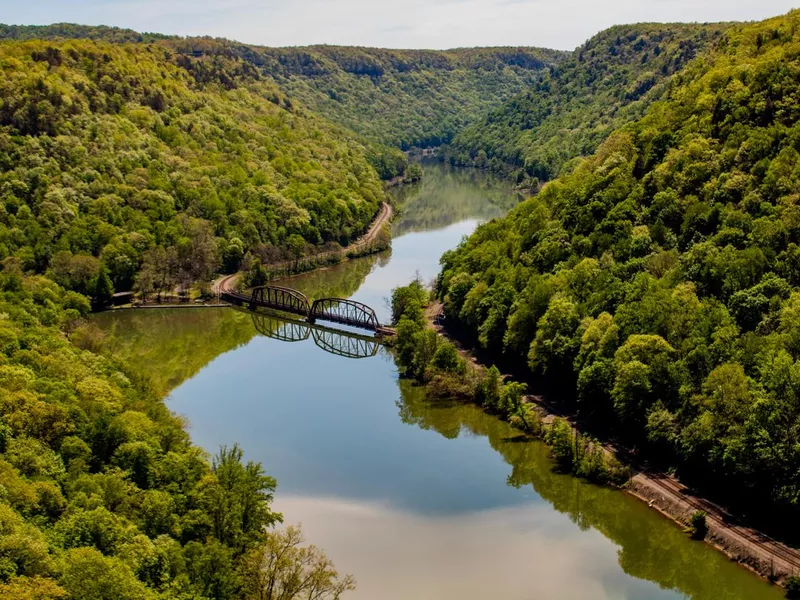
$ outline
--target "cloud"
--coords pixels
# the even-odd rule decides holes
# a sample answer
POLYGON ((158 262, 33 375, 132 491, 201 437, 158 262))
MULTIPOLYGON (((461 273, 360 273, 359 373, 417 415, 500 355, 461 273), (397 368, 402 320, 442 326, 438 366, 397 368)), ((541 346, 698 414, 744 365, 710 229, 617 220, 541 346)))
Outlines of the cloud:
MULTIPOLYGON (((355 598, 380 598, 384 600, 435 600, 443 598, 528 600, 533 597, 554 600, 573 600, 579 598, 630 598, 631 589, 641 589, 642 585, 621 574, 614 545, 596 531, 581 531, 564 515, 554 515, 549 506, 529 506, 492 510, 451 517, 427 517, 393 509, 381 504, 326 498, 309 498, 297 496, 280 496, 275 508, 283 513, 287 522, 302 522, 306 537, 326 550, 340 571, 354 573, 358 582, 355 598)), ((662 597, 656 585, 644 584, 654 598, 662 597)))
POLYGON ((299 45, 322 43, 392 47, 440 48, 483 45, 528 45, 572 49, 599 31, 615 24, 648 21, 707 21, 760 19, 784 13, 793 7, 793 0, 619 0, 613 2, 598 2, 594 0, 409 0, 400 3, 393 0, 124 0, 40 0, 33 4, 0 0, 4 22, 39 24, 61 21, 116 25, 144 31, 155 31, 185 35, 211 35, 267 45, 299 45))

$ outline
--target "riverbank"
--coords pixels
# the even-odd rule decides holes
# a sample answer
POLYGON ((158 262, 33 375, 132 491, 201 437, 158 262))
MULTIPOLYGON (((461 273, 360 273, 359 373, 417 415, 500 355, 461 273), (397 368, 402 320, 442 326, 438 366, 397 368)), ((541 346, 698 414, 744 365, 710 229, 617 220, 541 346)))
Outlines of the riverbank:
MULTIPOLYGON (((352 244, 334 251, 319 253, 307 258, 314 261, 315 265, 310 269, 296 271, 301 272, 326 267, 352 258, 356 258, 374 252, 380 251, 385 248, 375 249, 371 247, 378 239, 384 227, 388 226, 396 212, 391 204, 384 202, 367 232, 352 244)), ((122 310, 166 308, 216 308, 230 306, 213 298, 207 302, 161 302, 124 305, 112 308, 109 310, 122 310)), ((211 288, 213 296, 218 299, 223 292, 235 291, 243 272, 238 272, 233 274, 219 276, 212 283, 211 288)), ((264 265, 271 273, 275 273, 274 278, 296 274, 290 267, 295 261, 285 261, 276 263, 264 265)))
MULTIPOLYGON (((334 356, 320 346, 320 337, 296 340, 249 312, 223 309, 200 311, 123 311, 98 315, 107 350, 155 376, 169 397, 167 406, 191 424, 192 439, 212 452, 221 445, 242 444, 249 458, 263 462, 280 483, 275 505, 289 521, 303 523, 308 536, 327 550, 338 566, 358 576, 358 598, 387 598, 395 599, 422 596, 476 600, 499 595, 510 600, 558 598, 693 600, 781 600, 782 593, 705 544, 693 543, 679 528, 635 498, 610 487, 593 485, 554 467, 549 447, 475 404, 435 397, 398 374, 395 361, 384 353, 356 360, 334 356)), ((392 250, 278 281, 313 298, 343 297, 374 306, 382 322, 389 321, 392 308, 382 301, 394 287, 418 278, 427 282, 440 271, 439 257, 472 231, 479 222, 499 216, 500 193, 486 174, 431 164, 425 180, 396 203, 402 210, 393 229, 392 250), (499 201, 487 203, 487 193, 499 201)), ((506 207, 517 199, 510 190, 506 207)))
MULTIPOLYGON (((378 249, 373 246, 378 240, 384 228, 388 226, 395 214, 395 209, 390 203, 384 202, 367 232, 352 244, 338 250, 316 254, 308 258, 314 261, 314 265, 309 269, 292 269, 292 264, 296 264, 295 261, 286 261, 269 265, 264 265, 271 275, 270 279, 288 276, 340 263, 351 258, 356 258, 385 248, 378 249)), ((239 272, 234 274, 222 276, 215 280, 212 285, 213 292, 218 296, 223 293, 235 291, 243 273, 239 272)))
MULTIPOLYGON (((700 509, 707 514, 708 533, 704 541, 722 552, 729 558, 768 580, 782 585, 787 577, 800 575, 800 552, 755 529, 738 524, 736 517, 717 504, 693 494, 691 490, 670 474, 638 469, 633 465, 629 465, 633 472, 627 483, 621 487, 625 492, 646 503, 652 508, 682 527, 688 527, 691 514, 700 509)), ((440 336, 455 346, 461 356, 475 369, 485 369, 491 366, 483 361, 473 352, 447 331, 441 317, 443 313, 441 303, 435 302, 426 307, 425 314, 427 325, 440 336)), ((566 420, 575 432, 581 433, 571 416, 555 409, 543 396, 528 394, 523 397, 525 402, 534 405, 543 422, 548 424, 558 417, 566 420)), ((607 453, 624 462, 618 449, 607 444, 603 446, 607 453)), ((503 380, 511 380, 507 374, 503 374, 503 380)))

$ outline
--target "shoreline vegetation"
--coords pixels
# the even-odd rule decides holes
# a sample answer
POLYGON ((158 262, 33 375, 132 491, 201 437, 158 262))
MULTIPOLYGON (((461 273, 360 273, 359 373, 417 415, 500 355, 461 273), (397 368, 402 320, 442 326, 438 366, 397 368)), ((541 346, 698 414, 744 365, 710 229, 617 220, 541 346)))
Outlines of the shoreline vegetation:
POLYGON ((429 292, 420 280, 416 279, 406 286, 395 288, 391 294, 392 317, 396 330, 393 346, 401 372, 406 376, 425 386, 426 391, 434 397, 456 399, 475 403, 529 435, 543 440, 550 446, 559 469, 595 483, 621 485, 629 478, 623 464, 605 450, 598 441, 574 429, 567 420, 560 417, 545 417, 535 404, 527 401, 527 388, 525 384, 506 379, 494 365, 486 366, 468 357, 465 353, 433 327, 438 314, 429 292))
MULTIPOLYGON (((246 288, 264 285, 270 281, 334 265, 348 260, 382 252, 391 248, 391 234, 390 225, 396 211, 395 207, 389 202, 383 202, 366 232, 354 242, 344 247, 327 250, 292 260, 263 265, 257 262, 246 266, 242 273, 234 274, 234 278, 228 279, 227 283, 235 285, 238 283, 246 288)), ((220 292, 226 289, 221 283, 217 286, 220 292)))
MULTIPOLYGON (((265 586, 293 597, 293 562, 280 574, 262 562, 276 553, 319 568, 306 595, 336 598, 355 583, 339 577, 328 560, 302 548, 298 530, 271 530, 282 518, 270 509, 276 482, 234 445, 211 458, 193 445, 183 422, 168 411, 145 374, 100 351, 84 316, 111 305, 115 288, 150 295, 194 287, 206 297, 218 272, 240 274, 248 287, 390 245, 385 182, 418 178, 401 149, 449 143, 441 152, 449 161, 509 173, 518 186, 541 191, 502 218, 482 225, 456 249, 444 255, 436 290, 449 329, 460 340, 556 394, 557 412, 580 417, 600 439, 619 439, 662 470, 677 469, 681 479, 732 504, 753 523, 800 539, 800 117, 797 98, 800 10, 756 24, 620 26, 604 31, 573 53, 521 48, 413 51, 328 47, 270 49, 205 38, 177 38, 63 24, 38 28, 0 26, 0 396, 0 595, 16 599, 163 600, 265 598, 265 586)), ((602 442, 576 430, 567 419, 538 411, 525 385, 472 362, 427 323, 441 314, 417 280, 392 294, 397 360, 406 375, 424 384, 432 395, 474 402, 548 444, 560 469, 598 483, 624 485, 704 538, 800 597, 800 554, 739 525, 717 506, 690 495, 675 479, 632 475, 602 442)), ((239 277, 227 274, 215 287, 233 285, 239 277)))
MULTIPOLYGON (((191 442, 183 421, 169 411, 146 377, 114 357, 93 352, 91 338, 80 335, 80 319, 92 309, 86 297, 65 290, 43 276, 28 276, 7 262, 0 278, 0 596, 13 599, 142 600, 197 598, 264 598, 264 572, 257 561, 275 555, 275 549, 290 544, 299 561, 313 551, 301 546, 296 529, 274 530, 283 517, 270 509, 276 484, 259 463, 245 462, 241 448, 222 448, 212 459, 191 442)), ((307 571, 319 571, 316 581, 325 586, 353 585, 351 577, 340 578, 320 553, 307 571)), ((273 581, 289 585, 303 562, 281 562, 270 572, 273 581)))
POLYGON ((123 308, 153 308, 175 306, 221 307, 229 305, 218 300, 219 295, 226 291, 234 291, 267 284, 271 281, 332 266, 345 261, 382 252, 391 248, 390 223, 395 214, 395 207, 384 201, 366 233, 350 245, 321 251, 315 254, 300 257, 290 261, 283 261, 262 265, 258 260, 244 266, 243 270, 218 276, 211 284, 207 293, 203 295, 198 289, 194 295, 191 288, 184 296, 170 295, 160 296, 153 302, 148 302, 148 298, 134 298, 130 305, 123 305, 112 310, 123 308))
POLYGON ((391 298, 393 320, 397 333, 393 343, 397 362, 403 376, 411 379, 435 399, 453 399, 478 405, 486 412, 506 421, 530 439, 538 439, 548 445, 556 469, 595 484, 615 487, 637 498, 682 528, 691 539, 704 541, 733 560, 766 580, 784 587, 788 598, 794 598, 800 582, 796 568, 796 553, 790 548, 755 530, 744 527, 718 506, 694 495, 669 474, 635 468, 629 461, 633 455, 627 449, 601 441, 583 432, 573 415, 560 411, 541 396, 527 393, 527 385, 503 373, 483 356, 478 356, 450 334, 443 322, 442 305, 420 280, 416 279, 409 284, 394 289, 391 298))
MULTIPOLYGON (((673 490, 673 477, 654 482, 658 489, 643 493, 717 508, 706 511, 710 535, 721 529, 731 539, 730 552, 770 578, 800 573, 800 552, 757 533, 773 533, 792 545, 800 538, 800 269, 800 221, 798 215, 800 172, 800 120, 796 71, 800 49, 800 11, 778 17, 730 27, 712 47, 671 77, 668 93, 639 117, 610 130, 593 154, 565 165, 560 175, 501 219, 484 224, 457 249, 444 255, 435 293, 443 305, 448 329, 467 345, 536 385, 560 410, 576 416, 594 434, 636 451, 636 464, 651 465, 655 472, 675 472, 688 487, 673 490)), ((618 53, 627 40, 608 38, 618 53)), ((792 594, 796 580, 787 578, 787 593, 792 594)))

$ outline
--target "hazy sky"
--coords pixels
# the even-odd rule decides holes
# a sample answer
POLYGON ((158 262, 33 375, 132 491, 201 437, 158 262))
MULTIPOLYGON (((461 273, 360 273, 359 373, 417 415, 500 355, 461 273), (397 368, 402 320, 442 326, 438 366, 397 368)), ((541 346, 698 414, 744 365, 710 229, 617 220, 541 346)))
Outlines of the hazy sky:
POLYGON ((139 30, 184 35, 213 35, 263 45, 300 45, 320 43, 409 48, 446 48, 463 46, 522 45, 572 49, 599 31, 615 24, 649 21, 693 21, 754 20, 782 14, 799 5, 799 0, 404 0, 17 0, 0 0, 0 22, 19 24, 49 24, 55 22, 114 25, 139 30))

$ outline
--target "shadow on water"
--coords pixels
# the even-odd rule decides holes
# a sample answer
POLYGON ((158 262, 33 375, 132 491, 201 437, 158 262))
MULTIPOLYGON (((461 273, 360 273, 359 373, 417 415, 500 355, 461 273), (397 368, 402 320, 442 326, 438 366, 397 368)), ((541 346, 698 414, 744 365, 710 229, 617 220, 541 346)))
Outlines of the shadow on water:
POLYGON ((193 377, 218 356, 249 343, 256 334, 248 314, 224 308, 203 309, 191 308, 174 309, 152 309, 109 311, 92 315, 91 319, 105 334, 104 351, 121 357, 138 372, 147 373, 156 392, 163 396, 193 377))

